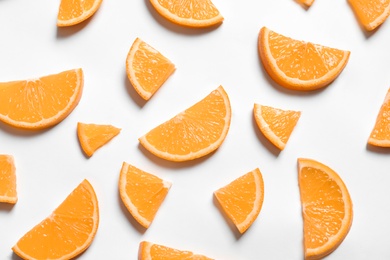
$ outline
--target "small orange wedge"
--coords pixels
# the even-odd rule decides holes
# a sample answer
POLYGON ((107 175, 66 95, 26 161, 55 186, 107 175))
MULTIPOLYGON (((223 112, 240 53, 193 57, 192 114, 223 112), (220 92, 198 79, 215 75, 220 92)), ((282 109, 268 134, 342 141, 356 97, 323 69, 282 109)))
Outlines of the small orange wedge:
POLYGON ((83 123, 79 122, 77 125, 77 133, 80 144, 85 154, 90 157, 101 147, 107 143, 116 136, 120 133, 121 129, 110 125, 88 124, 83 123))
POLYGON ((223 18, 219 11, 215 6, 210 0, 189 0, 185 1, 179 0, 150 0, 152 5, 161 16, 174 23, 179 25, 196 28, 209 27, 218 24, 222 23, 223 18))
POLYGON ((297 0, 297 1, 307 7, 309 7, 313 4, 314 0, 297 0))
POLYGON ((298 177, 302 209, 303 219, 304 245, 305 259, 321 259, 334 251, 340 245, 347 235, 352 224, 353 215, 352 208, 352 202, 347 188, 339 175, 327 166, 314 160, 310 159, 298 158, 298 177))
POLYGON ((282 86, 290 89, 303 91, 306 90, 313 90, 325 87, 335 80, 343 70, 347 63, 349 58, 350 52, 307 42, 296 40, 282 35, 263 27, 260 31, 258 41, 258 45, 260 58, 265 69, 271 78, 277 83, 282 86))
POLYGON ((258 104, 254 104, 254 117, 257 124, 260 130, 268 140, 281 150, 283 150, 293 131, 300 117, 301 113, 300 111, 286 110, 258 104))
POLYGON ((120 196, 124 204, 136 221, 144 227, 148 228, 154 219, 171 186, 170 182, 163 180, 156 176, 139 169, 125 162, 124 162, 120 173, 119 184, 119 190, 120 196))
POLYGON ((161 245, 152 243, 147 241, 142 241, 139 246, 138 260, 165 260, 163 259, 170 260, 212 260, 212 259, 202 255, 196 254, 190 251, 180 250, 161 245))
POLYGON ((129 51, 126 61, 126 69, 127 75, 132 85, 139 95, 145 100, 149 100, 151 97, 164 83, 175 70, 175 65, 158 51, 137 37, 129 51))
POLYGON ((60 27, 70 26, 81 23, 91 17, 99 8, 103 0, 61 0, 58 14, 57 19, 57 26, 60 27))
POLYGON ((217 200, 221 205, 224 212, 235 225, 241 234, 243 233, 249 228, 259 215, 262 207, 264 196, 264 185, 262 176, 260 171, 258 168, 236 179, 227 185, 215 191, 214 194, 217 200))
POLYGON ((58 124, 70 114, 78 104, 81 98, 83 86, 83 73, 82 69, 75 69, 30 80, 24 80, 0 83, 0 121, 8 124, 14 127, 25 129, 44 129, 58 124))
POLYGON ((389 88, 383 103, 377 116, 375 125, 372 131, 368 140, 368 143, 375 146, 382 147, 390 147, 390 88, 389 88))
POLYGON ((0 202, 15 204, 17 201, 16 178, 14 160, 13 156, 9 155, 0 155, 0 202))
POLYGON ((382 24, 383 24, 390 14, 390 0, 348 0, 354 12, 361 24, 366 30, 371 31, 375 29, 382 24))
POLYGON ((99 217, 98 201, 94 189, 86 179, 74 189, 52 214, 25 234, 16 244, 12 249, 17 255, 24 259, 71 259, 80 254, 88 248, 92 242, 98 229, 99 217))
POLYGON ((189 108, 162 124, 151 130, 139 139, 140 143, 149 151, 155 155, 161 158, 172 161, 186 161, 195 159, 209 154, 219 148, 227 135, 229 129, 231 118, 231 110, 229 98, 222 86, 220 86, 203 99, 189 108))

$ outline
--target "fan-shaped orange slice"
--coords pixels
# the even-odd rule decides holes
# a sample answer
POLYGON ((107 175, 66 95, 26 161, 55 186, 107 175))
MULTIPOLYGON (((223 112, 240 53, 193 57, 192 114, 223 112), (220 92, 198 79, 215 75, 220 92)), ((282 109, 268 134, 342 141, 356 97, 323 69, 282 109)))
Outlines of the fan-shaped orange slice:
POLYGON ((121 129, 110 125, 91 124, 87 124, 79 122, 77 126, 77 133, 80 144, 83 150, 88 157, 93 156, 94 152, 106 144, 112 139, 120 133, 121 129))
POLYGON ((227 185, 215 191, 214 194, 221 206, 224 212, 235 225, 241 234, 243 233, 251 226, 258 216, 262 207, 264 196, 264 185, 262 176, 260 171, 257 167, 256 169, 236 179, 227 185))
POLYGON ((17 201, 16 178, 16 174, 15 172, 16 170, 13 156, 9 155, 3 155, 0 155, 0 202, 10 203, 11 204, 15 204, 17 201))
POLYGON ((119 188, 120 196, 124 204, 135 220, 144 227, 148 228, 154 219, 171 186, 171 183, 135 167, 125 162, 124 162, 120 173, 119 184, 119 188))
POLYGON ((76 69, 29 80, 24 80, 0 83, 0 121, 8 124, 14 127, 26 129, 43 129, 57 124, 67 117, 74 109, 79 102, 82 94, 83 84, 83 71, 80 69, 76 69))
POLYGON ((145 100, 149 100, 151 97, 164 83, 175 70, 175 65, 158 51, 137 37, 129 51, 126 61, 126 69, 127 75, 132 85, 139 95, 145 100))
POLYGON ((189 108, 174 117, 153 129, 139 139, 140 143, 149 151, 155 155, 161 158, 172 161, 186 161, 195 159, 206 155, 218 149, 223 142, 228 132, 231 119, 231 110, 229 98, 222 86, 220 86, 203 99, 189 108))
POLYGON ((258 44, 260 58, 265 69, 269 75, 275 82, 284 87, 295 90, 315 90, 326 86, 336 79, 343 70, 347 63, 349 58, 350 52, 294 39, 281 35, 264 27, 260 30, 258 44))
POLYGON ((99 217, 98 201, 94 190, 89 181, 85 180, 77 186, 59 206, 54 210, 52 214, 25 234, 16 244, 12 249, 19 256, 24 259, 70 259, 75 257, 80 254, 88 248, 92 242, 98 229, 99 217))
POLYGON ((176 260, 212 260, 212 259, 202 255, 196 254, 190 251, 184 250, 180 250, 157 244, 146 241, 142 241, 139 246, 138 260, 161 260, 165 259, 176 260))
POLYGON ((368 140, 368 143, 375 146, 384 147, 390 147, 390 88, 389 88, 379 112, 377 116, 375 124, 373 129, 368 140))
POLYGON ((298 161, 298 176, 303 218, 305 259, 321 259, 335 250, 340 245, 347 235, 352 224, 353 215, 351 198, 347 188, 339 175, 327 166, 321 163, 311 159, 300 158, 298 161))
POLYGON ((81 23, 91 17, 99 8, 103 0, 61 0, 58 14, 57 19, 57 26, 60 27, 70 26, 81 23))
POLYGON ((179 0, 150 0, 151 4, 156 10, 159 14, 168 20, 176 24, 184 26, 197 28, 208 27, 218 24, 222 23, 223 19, 224 19, 214 4, 209 0, 189 0, 185 1, 179 0))
POLYGON ((382 24, 383 24, 390 14, 390 0, 348 0, 352 8, 358 19, 361 24, 366 30, 371 31, 375 29, 382 24))
POLYGON ((254 117, 257 124, 260 130, 268 140, 281 150, 283 150, 293 131, 300 117, 301 113, 300 111, 286 110, 258 104, 254 104, 254 117))

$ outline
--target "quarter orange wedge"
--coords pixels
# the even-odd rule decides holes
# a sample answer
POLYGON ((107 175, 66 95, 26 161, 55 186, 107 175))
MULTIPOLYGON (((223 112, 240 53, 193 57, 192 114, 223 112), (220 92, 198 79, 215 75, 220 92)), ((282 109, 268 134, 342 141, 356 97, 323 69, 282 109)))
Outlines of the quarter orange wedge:
POLYGON ((175 70, 175 65, 158 51, 137 37, 129 51, 126 61, 126 69, 127 75, 132 85, 141 97, 148 101, 151 97, 164 83, 175 70))
POLYGON ((309 7, 313 4, 314 0, 299 0, 297 1, 305 6, 309 7))
POLYGON ((249 228, 259 215, 262 207, 264 196, 264 185, 262 176, 260 171, 258 168, 236 179, 227 185, 215 191, 214 194, 217 200, 221 205, 224 212, 235 225, 241 234, 243 233, 249 228))
POLYGON ((219 11, 213 3, 209 0, 189 0, 185 1, 179 0, 150 0, 151 4, 156 10, 159 14, 168 20, 176 24, 184 26, 197 28, 208 27, 218 24, 222 23, 223 18, 219 11))
POLYGON ((0 155, 0 202, 10 203, 11 204, 15 204, 18 200, 17 196, 16 183, 16 175, 15 170, 16 172, 13 156, 9 155, 0 155))
POLYGON ((314 160, 310 159, 298 158, 298 176, 303 218, 304 244, 305 259, 320 259, 330 254, 340 245, 347 235, 352 224, 353 215, 352 206, 352 202, 347 188, 339 175, 327 166, 314 160))
POLYGON ((83 84, 83 73, 82 69, 76 69, 29 80, 24 80, 0 83, 0 121, 8 124, 14 127, 25 129, 44 129, 56 125, 68 116, 72 112, 79 102, 82 94, 83 84))
POLYGON ((390 0, 348 0, 354 12, 361 24, 366 30, 371 31, 375 29, 382 24, 383 24, 390 14, 390 0))
POLYGON ((60 27, 70 26, 81 23, 91 17, 99 8, 103 0, 61 0, 58 14, 57 19, 57 26, 60 27))
POLYGON ((80 144, 83 150, 88 157, 93 156, 94 152, 107 143, 116 136, 120 133, 121 129, 110 125, 88 124, 82 123, 80 121, 77 125, 77 133, 80 144))
POLYGON ((227 135, 229 129, 231 118, 231 110, 229 97, 221 85, 200 101, 171 119, 156 127, 143 136, 139 138, 140 143, 149 151, 155 155, 161 158, 172 161, 186 161, 195 159, 206 155, 218 149, 227 135))
POLYGON ((85 180, 77 186, 59 206, 54 210, 52 214, 25 234, 16 244, 12 249, 17 255, 24 259, 70 259, 75 257, 80 254, 88 248, 92 242, 98 229, 99 217, 98 201, 94 190, 89 181, 85 180))
POLYGON ((119 184, 119 190, 120 196, 124 204, 135 220, 145 228, 149 227, 155 217, 171 186, 171 183, 151 174, 137 168, 125 162, 124 162, 120 173, 119 184))
POLYGON ((381 107, 376 119, 376 122, 368 140, 368 143, 375 146, 384 147, 390 147, 390 87, 387 92, 386 96, 381 107))
POLYGON ((283 150, 293 131, 300 117, 301 113, 300 111, 286 110, 258 104, 254 104, 254 117, 257 124, 260 130, 268 140, 281 150, 283 150))
POLYGON ((347 63, 349 58, 350 52, 294 39, 281 35, 264 27, 260 31, 258 41, 258 46, 260 58, 265 69, 269 75, 275 82, 284 87, 295 90, 315 90, 326 86, 336 79, 343 70, 347 63))
POLYGON ((176 249, 146 241, 142 241, 139 246, 138 260, 165 260, 163 259, 170 260, 212 260, 212 259, 202 255, 196 254, 190 251, 176 249))

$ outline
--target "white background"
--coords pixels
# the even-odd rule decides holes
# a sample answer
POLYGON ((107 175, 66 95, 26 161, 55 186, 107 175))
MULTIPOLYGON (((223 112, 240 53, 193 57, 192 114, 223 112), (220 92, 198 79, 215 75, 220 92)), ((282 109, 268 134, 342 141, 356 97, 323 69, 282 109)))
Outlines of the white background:
POLYGON ((359 24, 346 0, 340 1, 316 0, 309 10, 290 0, 256 1, 213 1, 226 20, 219 26, 209 29, 189 29, 174 25, 158 15, 148 1, 104 0, 98 12, 89 20, 73 27, 58 29, 56 23, 59 1, 33 0, 0 0, 0 82, 33 78, 80 67, 84 70, 85 82, 83 95, 77 108, 60 124, 46 131, 34 132, 19 131, 0 123, 0 153, 13 155, 15 159, 19 200, 15 206, 0 204, 0 259, 20 259, 10 250, 20 237, 52 212, 83 179, 87 178, 95 188, 100 205, 100 225, 93 243, 78 259, 137 259, 139 241, 145 240, 226 260, 303 259, 302 234, 302 220, 297 179, 297 158, 306 157, 320 161, 337 171, 348 187, 354 204, 354 219, 350 232, 342 244, 328 259, 390 259, 390 188, 390 150, 367 147, 367 140, 390 83, 390 22, 385 22, 375 33, 366 33, 359 24), (139 146, 138 137, 201 99, 220 85, 224 87, 230 98, 232 109, 231 128, 222 146, 212 155, 192 162, 174 163, 157 158, 139 146), (258 32, 262 26, 293 38, 351 51, 350 60, 341 75, 330 85, 322 90, 306 93, 289 91, 274 84, 266 74, 259 60, 257 49, 258 32), (149 229, 142 229, 127 212, 118 195, 118 175, 124 161, 172 182, 172 187, 149 229), (262 210, 258 218, 245 234, 240 235, 219 210, 213 199, 213 191, 257 167, 263 172, 265 196, 262 210), (131 45, 138 36, 169 58, 178 67, 172 76, 148 102, 143 101, 133 89, 126 76, 125 59, 131 45), (254 103, 302 111, 301 117, 285 149, 280 153, 259 132, 254 122, 252 111, 254 103), (86 123, 111 124, 123 129, 118 136, 88 159, 81 151, 76 134, 76 125, 78 121, 86 123))

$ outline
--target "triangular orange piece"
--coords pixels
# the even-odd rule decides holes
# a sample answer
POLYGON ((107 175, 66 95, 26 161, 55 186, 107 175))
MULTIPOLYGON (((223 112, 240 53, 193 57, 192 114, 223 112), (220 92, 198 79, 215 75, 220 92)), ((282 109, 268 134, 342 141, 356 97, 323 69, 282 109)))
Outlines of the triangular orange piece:
POLYGON ((120 133, 121 129, 110 125, 87 124, 79 122, 77 126, 77 132, 79 141, 83 151, 84 151, 87 156, 91 157, 95 151, 107 143, 113 138, 120 133))
POLYGON ((0 155, 0 202, 2 202, 14 204, 17 202, 16 179, 14 161, 13 156, 9 155, 0 155))

